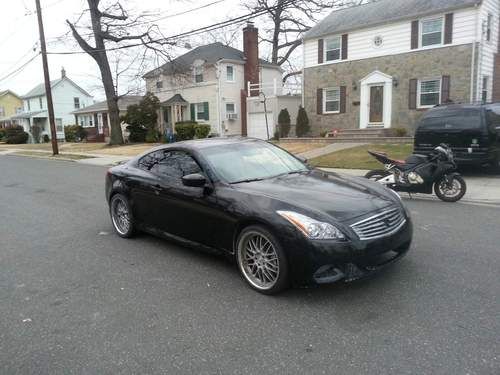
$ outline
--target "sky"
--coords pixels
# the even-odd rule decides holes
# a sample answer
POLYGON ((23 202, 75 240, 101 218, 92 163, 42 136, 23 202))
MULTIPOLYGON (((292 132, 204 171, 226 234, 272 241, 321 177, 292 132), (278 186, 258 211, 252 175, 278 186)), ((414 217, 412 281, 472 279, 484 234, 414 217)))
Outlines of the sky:
MULTIPOLYGON (((0 0, 0 91, 9 89, 22 96, 36 85, 43 82, 43 73, 40 55, 13 76, 3 79, 8 74, 18 69, 39 52, 39 35, 34 0, 0 0)), ((247 13, 240 5, 240 0, 225 0, 200 10, 177 16, 175 14, 214 2, 214 0, 121 0, 121 4, 132 14, 146 12, 159 17, 170 16, 158 22, 161 32, 166 36, 173 35, 208 25, 247 13)), ((48 52, 81 51, 71 36, 66 20, 75 21, 87 4, 87 0, 41 0, 47 48, 48 52)), ((61 67, 65 68, 67 76, 94 96, 94 100, 104 100, 104 95, 100 81, 100 73, 94 60, 86 54, 62 55, 48 55, 51 80, 59 78, 61 74, 61 67)), ((137 90, 144 86, 142 79, 131 79, 137 75, 137 69, 131 69, 129 73, 125 73, 120 81, 119 92, 137 90)), ((211 41, 211 35, 204 35, 185 40, 193 47, 211 41)), ((120 61, 120 70, 127 66, 133 52, 128 50, 122 50, 120 61)), ((149 69, 162 64, 161 58, 149 58, 147 63, 149 69)), ((186 48, 177 48, 170 52, 173 56, 187 52, 186 48)), ((241 33, 238 32, 234 47, 242 48, 241 33)), ((87 20, 83 17, 82 26, 87 20)))

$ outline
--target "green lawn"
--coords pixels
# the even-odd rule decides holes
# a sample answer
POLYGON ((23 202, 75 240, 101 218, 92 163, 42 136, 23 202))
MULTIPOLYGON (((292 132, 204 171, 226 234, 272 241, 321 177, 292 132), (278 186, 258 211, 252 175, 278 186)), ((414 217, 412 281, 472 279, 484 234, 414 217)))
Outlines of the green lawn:
POLYGON ((308 161, 313 166, 321 167, 355 169, 378 169, 382 167, 382 164, 380 163, 369 154, 367 152, 368 150, 375 151, 386 152, 389 157, 397 159, 404 159, 413 152, 413 144, 369 144, 328 154, 308 161))

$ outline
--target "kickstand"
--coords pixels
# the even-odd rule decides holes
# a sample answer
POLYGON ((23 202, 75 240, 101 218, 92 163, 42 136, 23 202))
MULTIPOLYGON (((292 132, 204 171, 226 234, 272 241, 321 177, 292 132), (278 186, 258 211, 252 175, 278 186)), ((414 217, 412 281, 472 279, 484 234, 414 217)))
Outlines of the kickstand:
POLYGON ((411 199, 413 199, 412 194, 409 192, 408 192, 410 200, 411 199))

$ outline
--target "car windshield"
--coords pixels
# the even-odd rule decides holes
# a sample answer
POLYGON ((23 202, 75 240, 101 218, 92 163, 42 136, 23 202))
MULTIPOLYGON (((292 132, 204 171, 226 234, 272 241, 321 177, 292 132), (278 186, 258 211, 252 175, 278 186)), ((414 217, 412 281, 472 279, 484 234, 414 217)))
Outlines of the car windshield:
POLYGON ((420 128, 425 129, 475 129, 480 127, 481 123, 480 111, 476 109, 452 109, 448 110, 445 110, 430 112, 420 121, 420 128))
POLYGON ((265 179, 285 174, 304 172, 308 170, 307 166, 297 159, 285 151, 268 143, 255 141, 256 142, 245 142, 214 146, 203 150, 203 154, 219 176, 224 180, 230 183, 239 183, 265 179))

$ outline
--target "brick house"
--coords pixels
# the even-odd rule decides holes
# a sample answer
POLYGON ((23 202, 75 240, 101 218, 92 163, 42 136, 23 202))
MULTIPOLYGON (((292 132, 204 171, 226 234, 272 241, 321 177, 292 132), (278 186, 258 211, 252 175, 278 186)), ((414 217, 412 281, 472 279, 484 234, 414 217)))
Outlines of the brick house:
POLYGON ((458 102, 500 101, 500 47, 499 28, 500 2, 495 0, 380 0, 371 3, 335 11, 314 27, 304 37, 303 103, 309 115, 313 133, 317 135, 322 130, 339 129, 404 127, 412 131, 416 122, 425 110, 439 104, 451 101, 458 102))

